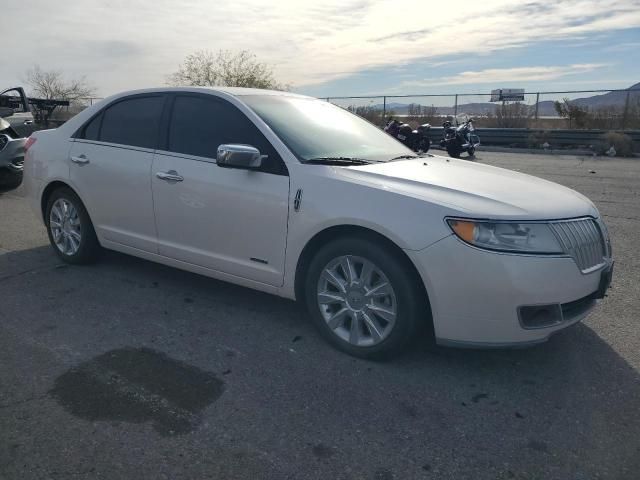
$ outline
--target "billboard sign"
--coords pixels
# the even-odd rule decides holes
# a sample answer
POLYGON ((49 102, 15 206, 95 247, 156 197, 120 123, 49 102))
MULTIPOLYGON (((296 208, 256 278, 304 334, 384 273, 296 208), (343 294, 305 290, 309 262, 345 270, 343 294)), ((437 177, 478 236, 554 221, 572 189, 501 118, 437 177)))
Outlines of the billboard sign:
POLYGON ((497 89, 491 91, 491 102, 508 101, 524 101, 524 97, 525 89, 497 89))

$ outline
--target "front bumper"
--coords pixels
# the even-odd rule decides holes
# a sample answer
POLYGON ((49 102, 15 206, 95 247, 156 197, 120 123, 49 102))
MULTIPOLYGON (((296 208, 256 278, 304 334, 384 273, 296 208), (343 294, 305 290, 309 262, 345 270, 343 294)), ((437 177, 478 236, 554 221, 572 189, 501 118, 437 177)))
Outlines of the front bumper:
POLYGON ((436 339, 439 344, 476 347, 526 346, 546 341, 554 333, 583 319, 598 302, 599 293, 608 286, 609 279, 602 280, 604 271, 610 269, 611 262, 600 269, 586 274, 582 273, 573 259, 565 256, 540 256, 509 254, 485 251, 465 244, 456 237, 452 235, 421 251, 406 251, 407 255, 412 259, 424 281, 430 300, 436 339), (536 328, 524 328, 517 313, 520 306, 558 304, 562 310, 562 321, 551 326, 536 328))

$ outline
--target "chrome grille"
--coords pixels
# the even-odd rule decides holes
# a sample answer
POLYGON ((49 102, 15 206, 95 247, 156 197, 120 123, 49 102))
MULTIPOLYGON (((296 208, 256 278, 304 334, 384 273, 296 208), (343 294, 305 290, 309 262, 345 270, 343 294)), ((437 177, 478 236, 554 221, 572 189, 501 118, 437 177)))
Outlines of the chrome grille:
POLYGON ((550 223, 551 228, 560 242, 565 252, 573 258, 580 269, 584 273, 597 268, 605 264, 605 258, 607 255, 604 236, 599 226, 596 221, 589 218, 550 223))

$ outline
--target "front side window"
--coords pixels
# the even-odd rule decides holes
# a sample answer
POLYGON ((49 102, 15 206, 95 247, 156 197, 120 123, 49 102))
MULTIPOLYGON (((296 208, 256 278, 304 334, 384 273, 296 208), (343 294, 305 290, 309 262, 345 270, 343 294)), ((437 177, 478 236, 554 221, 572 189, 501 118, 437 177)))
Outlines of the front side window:
MULTIPOLYGON (((120 101, 106 108, 102 115, 102 121, 98 137, 100 141, 132 146, 148 148, 156 148, 159 128, 164 101, 163 95, 136 97, 120 101)), ((91 123, 85 131, 86 135, 91 123)), ((91 131, 96 131, 92 127, 91 131)))
POLYGON ((275 149, 253 123, 237 108, 224 100, 202 96, 196 96, 178 95, 175 99, 168 131, 168 151, 214 159, 221 144, 244 144, 256 147, 262 154, 267 156, 264 162, 265 170, 274 173, 283 173, 284 165, 275 149))

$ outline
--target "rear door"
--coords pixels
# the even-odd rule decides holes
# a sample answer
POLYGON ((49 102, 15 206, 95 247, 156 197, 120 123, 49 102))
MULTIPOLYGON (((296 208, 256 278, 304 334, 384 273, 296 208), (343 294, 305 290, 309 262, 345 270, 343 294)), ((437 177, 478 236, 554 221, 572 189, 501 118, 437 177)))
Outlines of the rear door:
POLYGON ((163 151, 158 151, 154 160, 152 182, 160 254, 231 275, 271 285, 281 286, 283 278, 288 213, 289 179, 285 164, 273 146, 245 114, 229 102, 213 95, 177 94, 173 102, 163 151), (252 145, 268 156, 263 171, 251 171, 218 167, 216 163, 217 146, 226 143, 252 145), (167 179, 166 175, 172 175, 180 180, 167 179))
POLYGON ((132 96, 118 100, 107 107, 86 124, 77 136, 70 151, 70 177, 87 208, 95 227, 103 239, 153 253, 157 253, 157 243, 151 187, 151 170, 154 152, 157 145, 161 117, 166 96, 162 94, 132 96))

